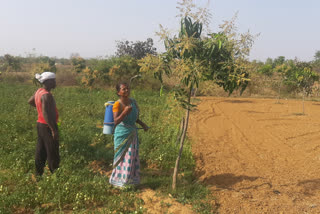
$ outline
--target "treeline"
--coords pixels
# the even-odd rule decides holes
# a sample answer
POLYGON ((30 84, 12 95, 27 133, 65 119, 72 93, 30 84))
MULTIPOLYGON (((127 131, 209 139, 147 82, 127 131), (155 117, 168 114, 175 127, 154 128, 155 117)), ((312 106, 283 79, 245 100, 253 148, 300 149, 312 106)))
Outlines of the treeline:
POLYGON ((0 78, 15 82, 16 81, 20 82, 31 81, 35 73, 40 73, 44 71, 49 71, 58 73, 57 78, 58 83, 62 83, 64 85, 81 85, 85 87, 102 87, 106 85, 114 85, 115 82, 121 81, 129 81, 133 77, 138 77, 140 78, 135 80, 136 84, 143 83, 151 87, 158 87, 158 83, 147 75, 140 76, 140 71, 139 60, 148 54, 157 55, 156 49, 151 38, 149 38, 145 41, 117 41, 116 44, 117 49, 113 56, 104 58, 94 58, 86 59, 77 54, 73 54, 68 58, 60 58, 30 55, 26 57, 8 55, 0 56, 0 71, 3 75, 0 78))
MULTIPOLYGON (((62 85, 79 85, 90 88, 99 87, 113 87, 116 82, 121 81, 129 81, 134 79, 136 86, 159 89, 161 87, 159 82, 155 81, 152 75, 148 73, 141 73, 139 61, 149 54, 154 56, 158 55, 152 39, 149 38, 145 41, 117 41, 116 44, 117 49, 113 56, 105 58, 94 58, 86 59, 77 54, 73 54, 68 58, 56 58, 44 56, 29 55, 25 57, 8 55, 0 56, 0 80, 15 82, 31 82, 35 73, 40 73, 44 71, 58 72, 57 79, 58 83, 62 85)), ((245 94, 251 96, 251 95, 274 96, 294 96, 300 93, 307 96, 312 94, 319 95, 320 91, 318 84, 320 69, 320 51, 316 51, 313 61, 300 61, 297 59, 286 59, 283 55, 273 59, 269 58, 264 62, 255 60, 243 62, 243 66, 248 70, 250 80, 245 94)), ((221 89, 215 90, 213 86, 208 82, 198 90, 198 95, 222 95, 221 89)), ((166 82, 169 86, 174 84, 174 77, 166 82)))
POLYGON ((278 94, 279 98, 282 95, 288 96, 292 95, 296 95, 298 93, 302 93, 303 96, 308 96, 315 92, 318 96, 319 89, 317 81, 319 81, 320 67, 320 51, 317 51, 314 56, 314 60, 308 62, 295 59, 287 59, 283 56, 280 56, 274 59, 268 58, 265 62, 261 62, 254 60, 250 62, 248 67, 250 71, 251 82, 249 83, 248 90, 249 93, 258 94, 262 94, 261 90, 265 90, 268 89, 278 94))

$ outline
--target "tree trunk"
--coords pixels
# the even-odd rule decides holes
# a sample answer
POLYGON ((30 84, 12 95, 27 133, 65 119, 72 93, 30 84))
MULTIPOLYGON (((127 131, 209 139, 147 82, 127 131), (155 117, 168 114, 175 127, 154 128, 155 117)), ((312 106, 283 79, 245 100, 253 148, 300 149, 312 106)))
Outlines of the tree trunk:
POLYGON ((177 137, 176 144, 177 146, 180 141, 183 133, 185 122, 185 121, 184 117, 182 117, 179 130, 177 137))
POLYGON ((196 97, 196 93, 198 88, 194 88, 192 91, 192 96, 195 97, 196 97))
MULTIPOLYGON (((186 115, 185 119, 183 132, 180 141, 180 147, 178 156, 176 160, 174 171, 173 175, 172 188, 174 191, 176 188, 176 184, 178 172, 179 165, 183 149, 184 141, 186 136, 188 125, 190 111, 189 107, 186 111, 186 115)), ((191 99, 191 89, 188 98, 188 103, 190 103, 191 99)))
POLYGON ((280 102, 280 96, 282 83, 282 79, 279 86, 278 98, 277 103, 278 105, 280 102))
POLYGON ((304 105, 305 97, 305 90, 303 90, 303 116, 305 113, 305 109, 304 105))

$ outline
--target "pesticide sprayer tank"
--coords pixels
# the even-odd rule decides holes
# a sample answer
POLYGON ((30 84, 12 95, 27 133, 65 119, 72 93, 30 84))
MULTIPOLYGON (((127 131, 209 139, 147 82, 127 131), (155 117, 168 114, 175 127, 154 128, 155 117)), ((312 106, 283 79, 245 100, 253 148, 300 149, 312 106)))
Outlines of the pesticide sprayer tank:
POLYGON ((108 101, 106 104, 105 115, 104 119, 103 134, 113 134, 114 122, 113 113, 112 108, 113 110, 113 104, 116 102, 112 101, 108 101))

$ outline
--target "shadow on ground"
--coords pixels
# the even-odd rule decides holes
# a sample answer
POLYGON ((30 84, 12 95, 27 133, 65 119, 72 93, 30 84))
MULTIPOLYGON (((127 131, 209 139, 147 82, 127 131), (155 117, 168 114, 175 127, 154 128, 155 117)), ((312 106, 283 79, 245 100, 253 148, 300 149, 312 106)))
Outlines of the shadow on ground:
MULTIPOLYGON (((216 186, 217 188, 226 189, 232 189, 231 187, 236 184, 245 180, 250 181, 254 181, 260 178, 260 177, 240 175, 241 176, 237 176, 233 174, 229 173, 224 173, 226 174, 221 174, 212 176, 204 179, 203 182, 209 185, 216 186)), ((251 186, 253 187, 247 187, 249 188, 253 188, 256 186, 251 186)), ((270 183, 269 185, 271 185, 270 183)))
POLYGON ((229 103, 254 103, 252 101, 248 100, 225 100, 222 102, 229 103))
POLYGON ((314 179, 310 180, 307 180, 301 181, 296 185, 302 187, 304 189, 303 192, 305 195, 310 196, 315 195, 316 192, 320 190, 320 179, 314 179))

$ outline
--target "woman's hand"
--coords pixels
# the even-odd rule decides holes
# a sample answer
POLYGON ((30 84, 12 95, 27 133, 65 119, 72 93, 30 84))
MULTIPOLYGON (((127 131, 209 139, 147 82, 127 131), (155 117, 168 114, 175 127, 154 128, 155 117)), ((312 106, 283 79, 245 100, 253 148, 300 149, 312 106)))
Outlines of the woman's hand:
POLYGON ((136 123, 138 123, 144 130, 145 131, 149 131, 147 130, 151 127, 149 127, 143 122, 139 119, 137 119, 136 123))
POLYGON ((128 115, 132 110, 132 106, 125 106, 124 110, 123 111, 125 115, 128 115))
POLYGON ((148 131, 149 128, 146 124, 142 124, 142 129, 143 127, 144 131, 148 131))
POLYGON ((132 106, 124 106, 122 111, 120 112, 121 111, 115 112, 113 112, 114 122, 115 125, 117 125, 122 122, 122 121, 132 110, 132 106))

